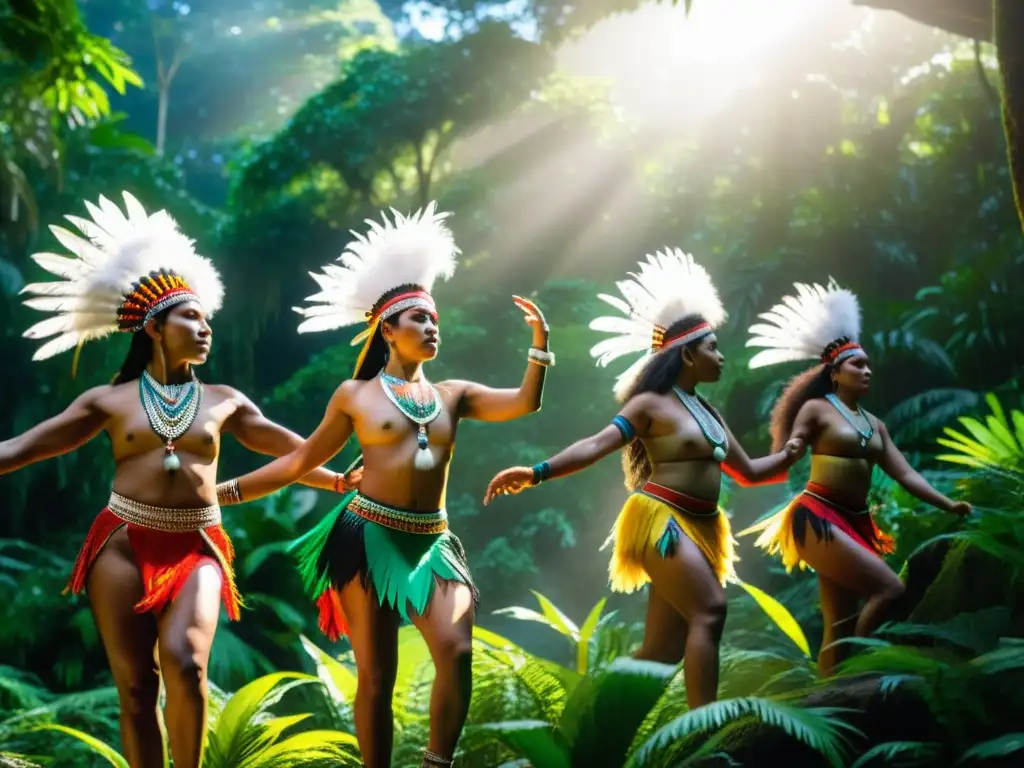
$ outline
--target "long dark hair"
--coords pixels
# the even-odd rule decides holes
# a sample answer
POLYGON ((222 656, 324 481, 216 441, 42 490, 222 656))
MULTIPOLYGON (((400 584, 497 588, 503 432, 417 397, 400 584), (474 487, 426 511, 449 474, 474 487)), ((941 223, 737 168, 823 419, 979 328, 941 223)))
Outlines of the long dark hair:
MULTIPOLYGON (((389 347, 383 335, 382 329, 379 325, 368 342, 369 346, 361 363, 353 374, 353 378, 357 380, 369 380, 373 378, 385 367, 389 357, 389 347)), ((378 299, 371 311, 375 313, 388 301, 397 295, 419 291, 424 291, 424 287, 414 284, 403 284, 388 291, 378 299)), ((382 321, 393 327, 398 325, 402 313, 398 313, 382 321)))
MULTIPOLYGON (((821 363, 793 377, 787 384, 771 412, 770 431, 772 442, 771 452, 779 452, 790 437, 798 413, 802 406, 811 399, 820 398, 833 391, 832 375, 838 366, 831 364, 821 363)), ((822 357, 827 358, 834 350, 850 341, 846 336, 833 341, 823 350, 822 357)))
MULTIPOLYGON (((140 378, 153 357, 153 340, 143 327, 133 334, 127 355, 119 371, 111 381, 112 385, 126 383, 140 378)), ((162 327, 173 308, 178 305, 174 305, 159 312, 153 316, 154 324, 157 328, 162 327)))
MULTIPOLYGON (((681 351, 679 347, 673 346, 661 350, 652 356, 622 398, 623 404, 641 393, 652 392, 660 394, 668 393, 678 381, 683 367, 681 351)), ((644 485, 650 478, 653 472, 653 467, 642 440, 633 440, 622 454, 622 461, 626 488, 632 492, 644 485)), ((668 338, 684 330, 705 322, 702 316, 694 314, 681 319, 668 328, 664 335, 668 338)), ((705 339, 703 337, 685 345, 684 348, 693 350, 705 339)))

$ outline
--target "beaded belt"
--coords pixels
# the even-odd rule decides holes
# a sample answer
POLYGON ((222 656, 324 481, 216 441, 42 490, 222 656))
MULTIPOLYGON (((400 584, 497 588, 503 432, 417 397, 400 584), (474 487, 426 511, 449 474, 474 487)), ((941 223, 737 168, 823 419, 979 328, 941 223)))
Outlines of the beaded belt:
POLYGON ((369 521, 383 526, 387 528, 405 532, 421 534, 438 534, 448 530, 447 514, 444 509, 434 512, 416 512, 397 509, 371 500, 358 494, 348 503, 347 510, 369 521))
POLYGON ((112 491, 108 504, 108 509, 125 522, 156 530, 168 532, 190 532, 221 524, 221 513, 219 505, 215 505, 199 508, 167 508, 148 505, 122 496, 112 491))

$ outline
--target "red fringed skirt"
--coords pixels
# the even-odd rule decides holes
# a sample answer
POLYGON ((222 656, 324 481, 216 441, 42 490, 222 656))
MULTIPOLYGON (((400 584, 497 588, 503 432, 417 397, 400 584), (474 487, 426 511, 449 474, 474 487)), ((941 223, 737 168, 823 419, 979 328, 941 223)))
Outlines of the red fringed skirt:
POLYGON ((133 608, 139 613, 151 611, 158 615, 175 599, 193 571, 205 561, 213 561, 221 568, 223 578, 222 600, 229 618, 236 622, 240 617, 241 600, 237 590, 233 568, 234 552, 231 540, 221 525, 210 526, 196 531, 172 532, 157 530, 125 521, 106 507, 95 519, 76 560, 70 581, 64 593, 78 594, 84 590, 89 570, 112 535, 122 526, 126 527, 129 542, 144 585, 144 596, 133 608))
POLYGON ((742 531, 739 535, 760 532, 754 544, 770 554, 780 554, 787 571, 798 565, 802 570, 809 566, 799 557, 799 546, 803 546, 808 525, 819 539, 829 540, 833 534, 833 525, 866 549, 880 556, 892 553, 895 549, 895 540, 877 527, 868 509, 853 510, 843 504, 843 499, 837 492, 816 483, 809 483, 804 491, 780 512, 742 531))

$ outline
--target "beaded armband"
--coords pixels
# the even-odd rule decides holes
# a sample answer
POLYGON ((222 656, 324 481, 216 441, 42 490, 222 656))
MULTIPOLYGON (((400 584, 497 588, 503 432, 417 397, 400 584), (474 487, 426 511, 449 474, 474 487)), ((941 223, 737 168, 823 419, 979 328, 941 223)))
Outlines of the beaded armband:
POLYGON ((218 503, 225 506, 241 503, 242 501, 238 480, 234 479, 217 484, 216 490, 218 503))
POLYGON ((552 471, 550 465, 546 460, 532 467, 533 473, 532 485, 537 485, 546 480, 550 479, 552 471))
POLYGON ((555 355, 549 351, 531 347, 528 351, 528 360, 544 367, 550 367, 555 365, 555 355))
POLYGON ((620 414, 615 416, 611 421, 611 424, 618 428, 624 439, 627 444, 632 443, 636 438, 636 429, 628 419, 620 414))

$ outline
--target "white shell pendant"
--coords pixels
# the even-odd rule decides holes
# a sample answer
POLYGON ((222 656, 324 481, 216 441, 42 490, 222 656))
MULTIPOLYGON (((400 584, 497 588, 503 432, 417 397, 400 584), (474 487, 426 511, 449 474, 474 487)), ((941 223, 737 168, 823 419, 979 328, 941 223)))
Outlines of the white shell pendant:
POLYGON ((436 462, 429 444, 426 425, 421 423, 418 430, 417 437, 418 449, 414 458, 414 468, 421 471, 428 471, 432 469, 436 466, 436 462))
POLYGON ((720 446, 715 446, 713 453, 713 457, 715 461, 721 462, 725 460, 727 455, 726 451, 720 446))
POLYGON ((165 456, 163 460, 163 465, 165 470, 172 473, 180 469, 181 463, 174 450, 173 444, 168 443, 165 449, 165 456))

